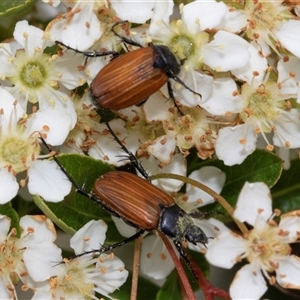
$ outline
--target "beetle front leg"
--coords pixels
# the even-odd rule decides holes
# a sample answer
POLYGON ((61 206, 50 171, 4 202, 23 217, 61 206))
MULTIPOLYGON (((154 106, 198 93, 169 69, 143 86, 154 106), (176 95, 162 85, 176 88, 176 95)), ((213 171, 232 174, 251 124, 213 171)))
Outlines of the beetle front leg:
POLYGON ((189 257, 183 248, 182 243, 178 241, 174 241, 174 244, 176 248, 180 255, 186 263, 188 267, 194 276, 196 280, 198 280, 197 275, 196 275, 192 266, 192 264, 189 257))
POLYGON ((179 83, 183 86, 188 90, 194 94, 198 95, 200 98, 201 99, 202 99, 202 95, 200 93, 196 92, 190 88, 177 76, 172 74, 172 75, 169 76, 175 81, 179 83))
POLYGON ((177 103, 175 98, 174 95, 171 82, 169 79, 167 82, 167 86, 168 90, 169 98, 173 101, 174 105, 177 109, 179 113, 183 116, 184 114, 181 110, 177 103))
POLYGON ((126 43, 130 45, 135 46, 142 48, 143 48, 143 46, 137 42, 136 42, 131 39, 125 37, 119 34, 115 31, 115 27, 121 24, 130 23, 127 21, 122 21, 118 22, 112 26, 112 29, 111 29, 114 34, 122 40, 122 42, 126 43))

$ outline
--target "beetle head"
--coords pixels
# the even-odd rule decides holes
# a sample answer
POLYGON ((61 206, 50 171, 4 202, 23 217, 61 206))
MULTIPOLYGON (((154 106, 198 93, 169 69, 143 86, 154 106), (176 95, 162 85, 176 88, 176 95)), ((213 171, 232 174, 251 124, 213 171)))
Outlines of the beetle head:
POLYGON ((205 245, 208 241, 208 239, 206 235, 203 231, 202 229, 195 225, 191 225, 186 228, 185 236, 186 240, 195 245, 198 243, 202 243, 205 247, 205 245))

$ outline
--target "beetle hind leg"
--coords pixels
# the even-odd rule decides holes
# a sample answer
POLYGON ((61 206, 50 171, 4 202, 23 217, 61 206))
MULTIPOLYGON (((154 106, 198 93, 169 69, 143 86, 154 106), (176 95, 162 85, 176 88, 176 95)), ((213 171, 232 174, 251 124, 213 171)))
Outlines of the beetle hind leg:
POLYGON ((121 247, 126 244, 138 238, 144 234, 145 230, 139 230, 138 232, 128 238, 127 238, 120 242, 107 246, 101 247, 100 249, 96 249, 88 251, 83 252, 75 256, 70 258, 71 259, 77 258, 82 256, 90 254, 99 253, 101 254, 114 249, 117 248, 121 247))
POLYGON ((141 164, 130 150, 128 150, 126 146, 125 147, 119 138, 118 138, 107 120, 107 113, 105 109, 101 107, 100 108, 100 114, 109 132, 110 132, 114 139, 119 145, 123 151, 127 154, 127 157, 131 163, 141 174, 147 181, 151 182, 151 180, 149 176, 146 171, 141 164))
POLYGON ((140 47, 138 48, 143 48, 143 46, 137 42, 136 42, 133 40, 129 38, 127 38, 121 35, 115 31, 115 27, 121 24, 127 24, 130 22, 126 21, 122 21, 115 23, 112 27, 112 29, 111 29, 114 34, 122 40, 122 42, 130 45, 140 47))

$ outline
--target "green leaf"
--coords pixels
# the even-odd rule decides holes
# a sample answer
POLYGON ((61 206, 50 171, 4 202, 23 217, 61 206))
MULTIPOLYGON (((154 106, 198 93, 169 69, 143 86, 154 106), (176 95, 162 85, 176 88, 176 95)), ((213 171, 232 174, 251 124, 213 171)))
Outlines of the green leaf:
MULTIPOLYGON (((159 287, 150 281, 144 278, 140 277, 138 279, 138 284, 137 299, 141 299, 154 300, 156 299, 156 296, 159 290, 159 287)), ((130 272, 128 277, 126 283, 120 287, 120 290, 118 290, 111 294, 110 296, 114 298, 114 299, 123 300, 129 300, 130 298, 131 291, 132 273, 130 272)))
POLYGON ((182 298, 182 294, 181 287, 179 281, 178 274, 176 270, 174 270, 168 277, 166 281, 162 287, 159 291, 157 295, 156 300, 163 300, 168 299, 177 300, 181 300, 182 298))
MULTIPOLYGON (((215 166, 222 170, 226 175, 226 181, 221 194, 234 208, 239 194, 245 182, 264 182, 271 188, 279 180, 283 166, 282 160, 272 153, 264 150, 257 150, 248 156, 241 165, 227 166, 220 160, 196 161, 193 157, 192 165, 189 172, 199 169, 204 166, 215 166)), ((224 209, 216 203, 205 207, 205 209, 214 210, 220 213, 225 213, 224 209)))
MULTIPOLYGON (((109 213, 98 204, 93 201, 89 198, 78 193, 73 188, 70 194, 62 201, 58 203, 52 203, 44 201, 40 196, 34 196, 34 201, 36 204, 44 213, 48 217, 59 227, 66 233, 73 234, 89 221, 93 219, 97 220, 100 219, 104 220, 107 224, 109 228, 108 229, 106 243, 112 243, 124 239, 118 232, 111 218, 109 213)), ((91 191, 96 180, 102 175, 109 171, 114 171, 113 167, 107 164, 89 157, 76 154, 65 154, 57 157, 68 173, 80 187, 84 187, 85 190, 89 192, 91 191)))
POLYGON ((0 17, 10 16, 16 14, 17 14, 25 10, 34 4, 38 0, 16 0, 14 1, 0 1, 0 17))
POLYGON ((287 170, 283 170, 282 175, 278 182, 276 184, 271 190, 273 201, 273 208, 279 208, 283 213, 291 211, 300 209, 300 179, 299 175, 300 165, 300 159, 295 160, 291 161, 291 167, 287 170))
POLYGON ((17 230, 17 234, 20 235, 21 231, 20 224, 19 226, 19 221, 20 219, 18 214, 13 208, 11 202, 1 205, 0 206, 0 214, 8 216, 11 220, 11 228, 15 228, 17 230))
MULTIPOLYGON (((159 292, 156 299, 158 300, 171 299, 178 299, 178 300, 182 299, 182 288, 180 284, 178 274, 175 268, 172 273, 168 276, 167 280, 162 287, 159 292)), ((205 258, 203 254, 195 251, 188 250, 189 254, 191 258, 198 266, 206 277, 208 277, 210 268, 209 264, 205 258)), ((194 291, 195 290, 199 289, 198 283, 195 279, 190 269, 184 263, 185 272, 192 287, 194 291)))

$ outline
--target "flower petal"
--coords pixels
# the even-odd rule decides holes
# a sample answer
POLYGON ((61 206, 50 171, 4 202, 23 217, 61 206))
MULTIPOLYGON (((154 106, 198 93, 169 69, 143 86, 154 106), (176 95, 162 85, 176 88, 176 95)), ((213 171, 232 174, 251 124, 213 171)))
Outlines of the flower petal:
POLYGON ((266 221, 269 219, 272 214, 272 200, 270 196, 270 191, 268 187, 265 183, 261 182, 252 183, 246 182, 243 187, 239 195, 238 199, 234 213, 234 217, 238 219, 238 220, 242 222, 246 222, 251 225, 254 225, 258 215, 266 221))
POLYGON ((50 242, 54 242, 57 236, 56 231, 54 225, 51 220, 42 215, 33 216, 25 215, 20 220, 20 225, 22 229, 22 233, 21 236, 22 240, 22 244, 24 247, 28 247, 35 243, 50 242))
POLYGON ((7 237, 8 231, 10 227, 11 221, 8 217, 4 215, 0 215, 0 241, 1 243, 5 241, 7 237))
POLYGON ((245 40, 238 36, 234 34, 224 31, 218 31, 214 36, 214 40, 208 44, 204 45, 202 51, 204 62, 208 65, 213 69, 219 71, 225 72, 230 70, 244 67, 248 62, 250 58, 250 55, 248 51, 249 45, 245 40))
POLYGON ((14 198, 17 194, 19 189, 19 185, 14 175, 7 171, 8 170, 4 168, 0 169, 0 183, 1 181, 0 190, 0 196, 1 194, 0 200, 0 204, 4 204, 8 202, 14 198))
POLYGON ((292 148, 291 149, 300 147, 300 129, 299 114, 299 110, 297 109, 292 109, 287 112, 283 113, 280 118, 280 120, 275 120, 274 123, 276 127, 276 130, 274 130, 273 142, 275 146, 290 148, 292 148))
POLYGON ((183 22, 187 25, 189 30, 193 33, 197 32, 201 30, 211 29, 217 27, 226 13, 226 5, 222 2, 210 1, 206 2, 206 1, 199 0, 188 4, 184 6, 182 13, 182 18, 183 22), (213 18, 210 16, 214 16, 213 18))
POLYGON ((253 269, 252 265, 249 264, 244 266, 237 272, 233 281, 231 284, 229 292, 232 299, 249 299, 253 300, 258 299, 264 294, 267 289, 267 285, 259 269, 253 269))
POLYGON ((248 126, 248 124, 242 124, 234 127, 227 127, 220 129, 219 134, 216 141, 216 153, 219 159, 223 160, 226 165, 231 166, 237 164, 241 164, 249 154, 250 155, 256 148, 257 135, 255 134, 252 126, 248 126))
POLYGON ((48 279, 53 276, 57 275, 64 266, 60 264, 62 260, 61 251, 55 244, 48 242, 43 243, 37 243, 33 246, 26 249, 23 255, 24 262, 28 270, 29 275, 31 276, 34 281, 40 282, 48 279))
MULTIPOLYGON (((189 178, 193 179, 205 185, 213 190, 217 193, 220 193, 226 180, 226 176, 224 172, 217 168, 212 166, 205 166, 198 170, 192 172, 189 176, 189 178)), ((213 198, 205 192, 194 186, 187 184, 186 189, 188 193, 188 203, 197 202, 202 205, 214 202, 213 198)))
POLYGON ((148 235, 144 240, 142 246, 141 255, 141 259, 140 268, 142 273, 156 280, 158 280, 166 278, 174 268, 174 264, 166 248, 161 239, 157 236, 153 235, 148 235))
POLYGON ((280 42, 282 46, 289 50, 292 53, 296 56, 300 58, 300 41, 297 37, 299 36, 300 28, 300 21, 298 20, 289 20, 284 22, 281 28, 277 31, 276 35, 280 42))
POLYGON ((279 265, 277 270, 276 271, 276 277, 277 281, 282 287, 290 289, 300 289, 300 284, 299 280, 300 276, 300 258, 294 255, 289 256, 285 258, 287 259, 281 260, 279 261, 279 265))
POLYGON ((240 255, 244 253, 247 249, 247 245, 244 239, 227 229, 223 230, 216 238, 209 243, 208 249, 205 255, 207 260, 213 265, 223 268, 229 269, 240 260, 240 255))
POLYGON ((111 4, 112 7, 115 11, 118 17, 122 20, 128 20, 129 22, 138 23, 144 23, 148 20, 153 17, 153 11, 155 4, 156 1, 135 1, 119 0, 117 1, 112 1, 111 4))
POLYGON ((281 237, 287 240, 285 241, 288 243, 296 242, 299 238, 300 218, 300 210, 297 210, 281 215, 279 226, 279 230, 285 230, 283 231, 290 233, 286 236, 281 237))
POLYGON ((210 113, 216 115, 224 115, 227 113, 234 113, 241 112, 244 107, 244 104, 240 96, 236 93, 237 89, 236 84, 233 79, 229 78, 221 78, 213 80, 213 88, 211 93, 209 97, 204 101, 198 103, 210 113))
POLYGON ((103 245, 106 238, 107 224, 102 220, 91 220, 80 229, 74 234, 70 241, 70 245, 74 250, 77 255, 86 251, 87 251, 100 249, 103 245))
POLYGON ((29 180, 28 181, 28 188, 30 193, 34 195, 39 195, 47 201, 54 202, 59 202, 63 200, 66 195, 70 193, 72 184, 71 183, 63 172, 58 168, 57 164, 53 161, 44 160, 40 161, 40 160, 32 163, 30 168, 28 171, 29 180))
POLYGON ((97 261, 96 268, 100 270, 105 270, 105 272, 97 272, 100 273, 98 276, 94 276, 93 280, 96 284, 95 291, 110 298, 112 298, 107 295, 113 292, 126 282, 129 272, 124 269, 124 264, 118 257, 104 254, 101 254, 102 259, 97 261))
POLYGON ((81 51, 85 50, 89 48, 101 37, 103 33, 103 29, 100 22, 93 11, 93 5, 84 4, 80 5, 80 9, 74 8, 66 14, 70 15, 73 14, 71 19, 68 17, 62 15, 51 21, 48 25, 45 31, 49 34, 50 38, 54 41, 56 40, 61 41, 65 44, 81 51))

